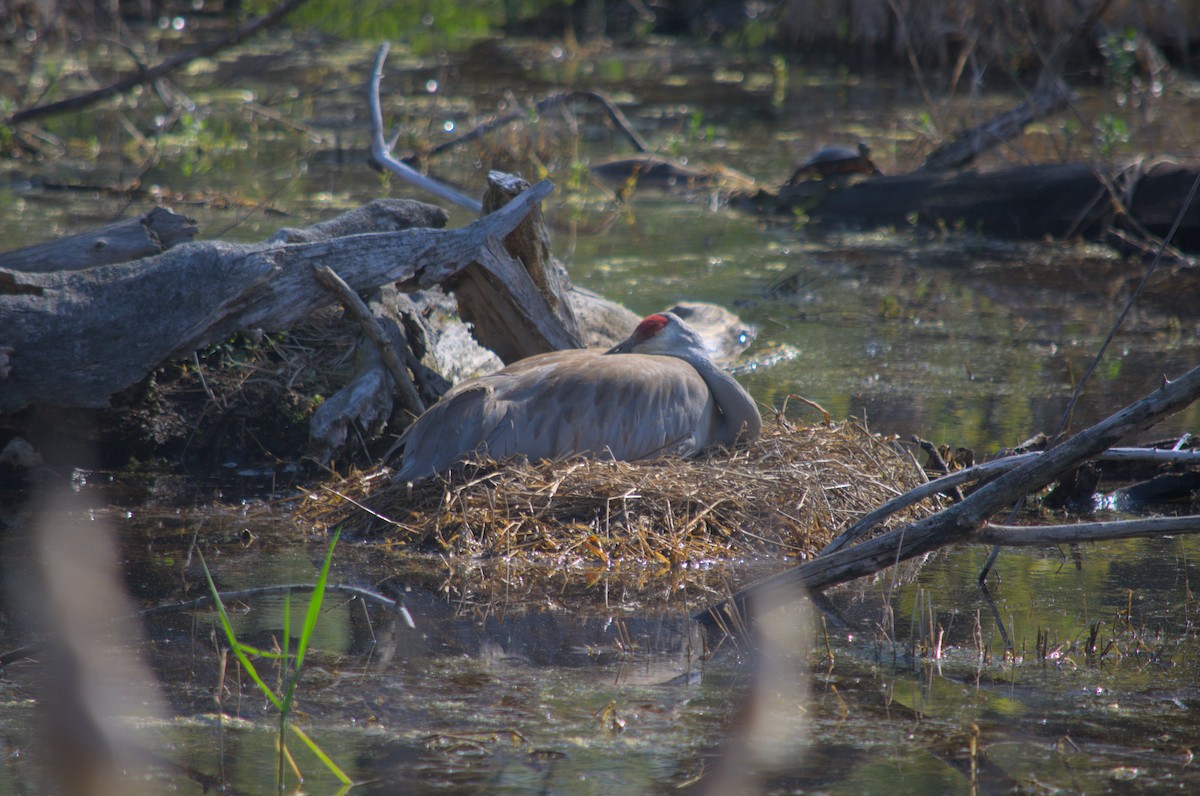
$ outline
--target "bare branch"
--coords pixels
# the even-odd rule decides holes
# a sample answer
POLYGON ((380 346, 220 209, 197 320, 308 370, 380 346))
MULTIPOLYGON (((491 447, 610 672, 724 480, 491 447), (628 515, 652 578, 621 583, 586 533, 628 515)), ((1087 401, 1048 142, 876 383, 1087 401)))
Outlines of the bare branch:
MULTIPOLYGON (((924 499, 967 483, 979 480, 984 477, 1007 471, 1044 454, 1035 451, 1002 458, 959 470, 921 485, 883 504, 865 516, 833 540, 822 550, 821 556, 837 551, 864 535, 888 517, 924 499)), ((1096 458, 1106 461, 1152 461, 1167 463, 1200 465, 1200 451, 1168 450, 1144 448, 1112 448, 1096 458)))
POLYGON ((1035 526, 1018 526, 987 524, 976 534, 978 541, 1007 546, 1028 546, 1100 541, 1112 539, 1179 534, 1200 533, 1200 516, 1190 516, 1147 518, 1134 520, 1080 523, 1063 525, 1035 526))
POLYGON ((379 91, 384 65, 390 46, 386 42, 380 46, 376 57, 368 94, 372 131, 371 146, 372 156, 383 167, 410 183, 459 206, 476 213, 482 212, 482 205, 480 201, 473 199, 418 172, 410 166, 394 158, 385 139, 379 91))
MULTIPOLYGON (((550 95, 535 103, 533 109, 541 113, 552 107, 558 106, 574 100, 580 100, 594 102, 603 108, 617 129, 626 136, 637 152, 644 153, 651 152, 650 146, 636 130, 628 119, 615 103, 606 95, 600 92, 585 90, 573 90, 550 95)), ((500 116, 480 124, 469 131, 453 139, 440 144, 430 150, 425 156, 431 158, 449 149, 463 145, 508 124, 519 121, 528 121, 529 115, 526 111, 522 110, 500 116)))
POLYGON ((360 328, 376 348, 400 395, 402 405, 415 415, 421 414, 426 409, 405 366, 400 360, 392 343, 360 296, 331 268, 318 264, 313 268, 317 280, 340 300, 344 307, 354 316, 360 328))
POLYGON ((787 599, 798 586, 814 592, 877 572, 889 566, 956 543, 982 541, 979 530, 992 514, 1012 504, 1020 496, 1041 488, 1083 462, 1102 453, 1121 438, 1148 427, 1193 403, 1200 394, 1200 366, 1173 381, 1167 381, 1151 394, 1053 448, 1011 470, 978 489, 965 500, 926 519, 896 529, 859 545, 822 556, 752 585, 697 617, 711 625, 728 624, 728 614, 734 612, 749 617, 749 603, 787 599))

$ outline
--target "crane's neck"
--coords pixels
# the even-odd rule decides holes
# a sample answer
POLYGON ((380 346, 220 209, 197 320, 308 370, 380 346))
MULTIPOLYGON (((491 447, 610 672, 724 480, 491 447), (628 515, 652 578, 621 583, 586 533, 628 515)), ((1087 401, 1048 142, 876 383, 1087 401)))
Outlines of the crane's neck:
POLYGON ((712 362, 707 355, 692 352, 687 356, 681 357, 695 368, 707 385, 722 415, 722 430, 720 444, 729 445, 739 441, 754 441, 760 436, 762 428, 761 416, 753 399, 745 389, 731 376, 712 362))

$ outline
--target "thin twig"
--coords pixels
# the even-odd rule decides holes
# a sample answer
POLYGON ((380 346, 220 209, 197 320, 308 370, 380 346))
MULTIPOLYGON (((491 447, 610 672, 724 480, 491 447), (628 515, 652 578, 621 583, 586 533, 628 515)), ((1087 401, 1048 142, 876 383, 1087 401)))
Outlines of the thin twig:
MULTIPOLYGON (((535 103, 534 109, 541 113, 551 107, 575 100, 585 100, 597 103, 604 109, 617 128, 626 136, 637 151, 643 153, 651 153, 649 145, 637 132, 624 114, 608 96, 600 92, 584 90, 574 90, 550 95, 535 103)), ((523 110, 500 116, 478 125, 469 131, 451 140, 441 143, 425 153, 424 158, 431 158, 445 151, 468 143, 510 123, 529 119, 529 114, 523 110)), ((403 159, 403 162, 412 162, 416 157, 412 156, 403 159)))

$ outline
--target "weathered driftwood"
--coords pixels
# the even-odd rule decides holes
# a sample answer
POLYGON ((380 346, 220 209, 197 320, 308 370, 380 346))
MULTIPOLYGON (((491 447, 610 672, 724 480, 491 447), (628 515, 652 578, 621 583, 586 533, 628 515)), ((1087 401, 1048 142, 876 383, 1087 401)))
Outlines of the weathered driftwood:
MULTIPOLYGON (((502 246, 490 246, 480 262, 470 265, 448 278, 444 284, 456 297, 460 316, 474 327, 474 335, 495 352, 506 365, 532 355, 553 350, 583 347, 583 339, 568 295, 572 285, 565 270, 552 256, 548 234, 540 208, 535 208, 504 238, 502 246), (509 301, 497 301, 497 295, 510 295, 509 301)), ((529 188, 528 183, 518 177, 494 172, 488 175, 488 187, 483 204, 485 212, 493 212, 511 201, 529 188)))
MULTIPOLYGON (((823 224, 864 228, 887 226, 902 228, 917 225, 976 232, 1004 237, 1038 239, 1045 237, 1103 239, 1113 227, 1128 226, 1107 185, 1121 186, 1131 222, 1161 237, 1166 235, 1184 203, 1200 168, 1169 163, 1154 164, 1142 171, 1107 171, 1090 164, 1074 164, 1024 166, 984 173, 969 172, 952 174, 926 173, 871 178, 849 185, 827 181, 803 183, 734 200, 766 211, 790 214, 802 209, 810 219, 823 224)), ((1200 206, 1188 207, 1173 243, 1186 250, 1200 249, 1200 206)))
POLYGON ((385 198, 374 200, 369 203, 342 213, 330 219, 302 228, 285 227, 278 230, 266 242, 276 244, 314 243, 352 235, 368 233, 391 232, 423 227, 443 228, 450 217, 440 208, 417 201, 385 198))
POLYGON ((1193 403, 1200 395, 1200 367, 1197 367, 1079 434, 990 481, 962 501, 924 520, 898 528, 859 544, 828 553, 751 586, 703 612, 699 619, 718 627, 737 627, 741 617, 752 616, 755 605, 768 607, 778 599, 793 599, 798 588, 815 591, 875 573, 896 564, 953 544, 992 541, 1003 538, 1005 532, 981 534, 989 517, 1013 504, 1018 499, 1041 488, 1113 446, 1121 438, 1146 428, 1193 403))
MULTIPOLYGON (((218 242, 184 244, 152 258, 77 272, 34 274, 0 270, 0 347, 12 348, 10 374, 0 385, 0 413, 16 411, 33 404, 57 407, 101 408, 108 404, 110 396, 142 380, 154 367, 245 329, 286 329, 333 300, 315 281, 313 266, 324 265, 334 268, 353 289, 362 292, 398 279, 414 287, 438 283, 497 247, 496 241, 511 231, 532 206, 552 190, 551 184, 543 181, 500 210, 458 230, 411 229, 400 232, 350 236, 312 243, 239 245, 218 242)), ((428 208, 430 225, 445 217, 439 208, 428 208)))
POLYGON ((192 241, 197 231, 193 221, 166 208, 157 207, 142 215, 87 232, 25 247, 0 254, 0 269, 19 271, 41 272, 63 270, 77 270, 102 265, 124 262, 158 254, 179 244, 192 241))
POLYGON ((309 453, 324 464, 345 448, 353 427, 364 429, 372 438, 382 432, 393 413, 394 403, 398 397, 401 406, 415 417, 424 412, 425 406, 406 364, 402 361, 392 337, 398 337, 405 352, 408 347, 395 321, 382 312, 378 318, 357 293, 331 269, 325 266, 317 266, 315 275, 319 282, 335 296, 355 319, 371 346, 359 358, 360 366, 352 381, 316 408, 309 424, 309 453), (389 326, 395 331, 390 334, 389 326))

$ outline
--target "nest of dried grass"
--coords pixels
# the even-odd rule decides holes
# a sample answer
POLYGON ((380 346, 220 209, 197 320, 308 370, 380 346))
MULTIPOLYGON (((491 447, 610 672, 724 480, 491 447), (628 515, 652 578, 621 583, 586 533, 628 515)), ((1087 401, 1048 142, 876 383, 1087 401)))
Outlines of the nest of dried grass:
MULTIPOLYGON (((472 465, 449 481, 434 480, 413 486, 391 484, 389 470, 350 476, 317 494, 300 511, 307 519, 329 525, 342 524, 353 533, 383 535, 388 544, 470 555, 536 559, 559 566, 624 566, 643 562, 654 567, 768 556, 800 559, 813 555, 849 524, 887 500, 923 482, 918 466, 889 439, 872 434, 853 421, 830 426, 795 427, 783 421, 768 424, 760 440, 735 451, 691 460, 665 459, 634 463, 577 458, 569 461, 472 465)), ((895 516, 892 523, 918 519, 929 509, 915 508, 895 516)))

